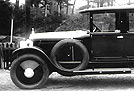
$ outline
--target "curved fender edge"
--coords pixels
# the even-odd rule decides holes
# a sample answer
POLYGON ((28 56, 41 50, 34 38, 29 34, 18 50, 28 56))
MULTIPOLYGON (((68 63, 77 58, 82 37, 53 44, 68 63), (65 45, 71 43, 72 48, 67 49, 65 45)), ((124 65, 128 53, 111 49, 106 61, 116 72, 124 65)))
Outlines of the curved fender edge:
POLYGON ((27 47, 25 48, 19 48, 13 51, 12 54, 14 57, 17 53, 21 53, 22 51, 26 51, 27 52, 31 50, 41 53, 43 56, 47 58, 52 65, 58 69, 58 68, 51 60, 46 53, 39 48, 37 47, 27 47))

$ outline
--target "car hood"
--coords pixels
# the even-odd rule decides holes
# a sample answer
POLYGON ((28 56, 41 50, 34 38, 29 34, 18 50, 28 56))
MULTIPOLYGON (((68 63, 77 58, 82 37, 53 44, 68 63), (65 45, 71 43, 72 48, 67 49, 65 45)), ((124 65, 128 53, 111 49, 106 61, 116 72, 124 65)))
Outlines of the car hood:
POLYGON ((53 39, 53 40, 56 39, 68 39, 68 38, 72 39, 79 38, 90 37, 90 33, 89 33, 86 31, 66 31, 62 32, 52 32, 38 33, 34 33, 30 34, 29 40, 30 39, 50 39, 48 40, 53 39))

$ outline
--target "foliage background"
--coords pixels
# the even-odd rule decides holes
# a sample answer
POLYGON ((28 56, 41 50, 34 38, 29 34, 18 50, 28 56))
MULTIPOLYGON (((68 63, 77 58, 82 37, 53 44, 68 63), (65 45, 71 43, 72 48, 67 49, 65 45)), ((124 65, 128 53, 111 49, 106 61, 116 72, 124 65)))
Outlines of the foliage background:
MULTIPOLYGON (((66 31, 73 30, 71 31, 78 30, 85 30, 89 29, 89 18, 88 14, 81 15, 78 13, 74 13, 74 11, 78 11, 84 9, 96 7, 100 7, 113 6, 115 1, 116 0, 84 0, 87 1, 87 5, 83 6, 76 10, 74 10, 75 8, 75 2, 78 0, 74 0, 74 3, 72 4, 69 3, 70 0, 31 0, 31 11, 30 18, 31 23, 30 24, 31 28, 33 27, 35 30, 35 32, 43 32, 62 31, 66 31), (92 2, 93 4, 91 5, 90 3, 92 2)), ((3 1, 4 0, 0 0, 0 35, 10 35, 11 23, 11 18, 15 19, 14 20, 14 35, 20 36, 24 36, 25 34, 25 7, 27 6, 23 5, 19 6, 20 5, 10 3, 9 0, 3 1)), ((113 16, 108 16, 110 17, 105 20, 105 24, 109 23, 113 18, 113 16)), ((96 16, 95 21, 100 21, 105 16, 96 16)), ((132 21, 131 26, 133 26, 134 25, 132 21)), ((112 22, 111 22, 112 26, 114 26, 112 22)), ((130 2, 126 3, 129 4, 130 4, 130 2)), ((133 20, 133 18, 130 19, 133 20)), ((112 27, 111 27, 112 29, 114 28, 112 27)))

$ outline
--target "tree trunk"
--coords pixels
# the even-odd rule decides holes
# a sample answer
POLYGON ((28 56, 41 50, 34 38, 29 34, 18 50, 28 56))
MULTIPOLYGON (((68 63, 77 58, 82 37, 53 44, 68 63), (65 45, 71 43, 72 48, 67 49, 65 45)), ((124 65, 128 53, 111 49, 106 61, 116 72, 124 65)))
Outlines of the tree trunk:
POLYGON ((74 2, 72 10, 72 14, 74 14, 74 12, 76 0, 74 0, 74 2))
POLYGON ((26 7, 25 8, 25 17, 26 15, 25 20, 25 33, 26 35, 25 36, 27 40, 28 38, 29 37, 31 28, 30 23, 30 8, 31 2, 30 4, 31 0, 25 0, 26 7))
POLYGON ((46 4, 45 7, 45 17, 47 17, 47 10, 48 4, 46 4))
POLYGON ((58 11, 58 16, 60 16, 61 12, 61 2, 58 2, 58 7, 57 5, 58 11))
POLYGON ((67 4, 66 8, 67 6, 66 10, 66 14, 68 14, 68 7, 69 7, 67 2, 67 4))

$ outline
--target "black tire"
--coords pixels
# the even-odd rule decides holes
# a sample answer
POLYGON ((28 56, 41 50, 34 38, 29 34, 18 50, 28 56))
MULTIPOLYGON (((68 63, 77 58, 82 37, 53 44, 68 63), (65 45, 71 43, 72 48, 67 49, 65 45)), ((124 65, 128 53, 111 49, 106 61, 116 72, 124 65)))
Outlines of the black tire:
POLYGON ((49 74, 49 70, 47 64, 39 57, 33 54, 26 54, 21 56, 17 58, 16 58, 12 64, 10 72, 10 75, 12 80, 15 85, 22 89, 34 89, 41 88, 46 82, 48 78, 49 74), (28 61, 28 60, 32 61, 31 60, 39 64, 34 70, 35 73, 33 77, 29 78, 27 78, 24 74, 24 70, 21 66, 21 63, 28 61))
POLYGON ((74 76, 76 75, 72 72, 65 72, 62 71, 58 72, 60 75, 70 77, 74 76))
MULTIPOLYGON (((81 70, 87 67, 89 59, 89 54, 87 49, 79 40, 71 39, 66 39, 59 41, 53 48, 51 52, 51 59, 56 66, 61 70, 64 71, 68 71, 68 72, 72 71, 81 70), (67 68, 61 65, 57 59, 58 59, 57 56, 58 55, 60 50, 62 50, 63 46, 64 48, 66 46, 72 46, 78 49, 81 54, 81 56, 82 56, 80 61, 81 63, 76 66, 72 68, 67 68)), ((64 54, 63 52, 62 54, 64 54)))

